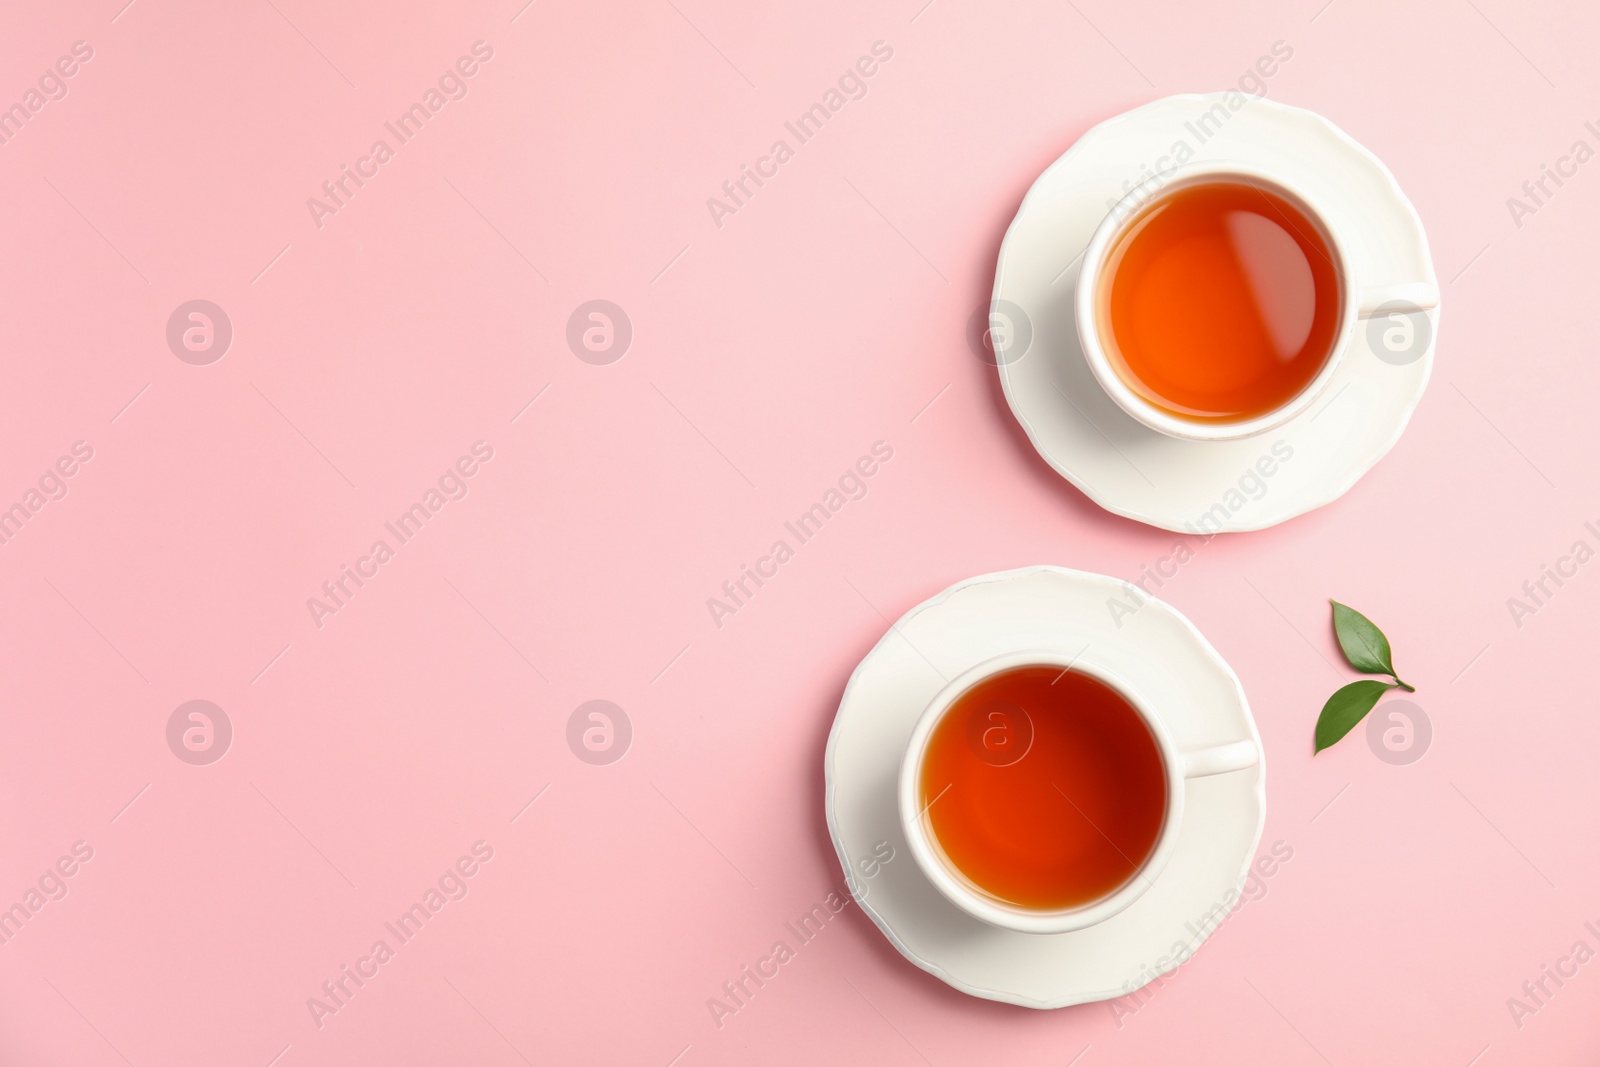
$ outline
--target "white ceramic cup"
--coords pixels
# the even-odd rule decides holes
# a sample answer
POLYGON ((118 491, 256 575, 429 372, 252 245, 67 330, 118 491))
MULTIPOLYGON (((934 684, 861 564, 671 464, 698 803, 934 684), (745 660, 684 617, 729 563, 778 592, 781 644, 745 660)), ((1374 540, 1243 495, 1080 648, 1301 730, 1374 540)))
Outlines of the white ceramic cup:
POLYGON ((898 802, 901 825, 915 863, 940 893, 965 912, 994 926, 1026 933, 1060 933, 1092 926, 1126 909, 1155 881, 1176 842, 1184 810, 1185 780, 1253 767, 1260 759, 1256 741, 1247 739, 1181 753, 1174 745, 1159 716, 1135 688, 1111 670, 1053 650, 1026 650, 1001 655, 980 663, 948 683, 928 705, 914 727, 899 771, 898 802), (1154 739, 1164 771, 1167 798, 1166 813, 1154 847, 1142 866, 1117 890, 1089 904, 1062 910, 1029 909, 996 898, 982 890, 953 865, 937 841, 927 809, 922 806, 920 784, 924 759, 932 732, 956 700, 978 683, 998 673, 1025 666, 1049 666, 1083 673, 1111 687, 1135 709, 1154 739))
POLYGON ((1308 408, 1327 387, 1348 349, 1360 319, 1428 310, 1437 306, 1440 297, 1436 284, 1424 281, 1368 287, 1351 276, 1337 215, 1321 207, 1314 196, 1286 175, 1238 161, 1196 161, 1168 175, 1155 175, 1128 193, 1098 225, 1084 253, 1075 295, 1076 328, 1089 368, 1110 397, 1136 421, 1170 436, 1195 441, 1231 440, 1263 433, 1285 423, 1308 408), (1188 418, 1159 407, 1135 392, 1115 369, 1107 353, 1100 323, 1107 257, 1130 226, 1141 219, 1146 207, 1187 186, 1227 182, 1249 184, 1268 190, 1297 207, 1307 220, 1317 227, 1334 260, 1335 274, 1339 281, 1338 326, 1323 365, 1311 382, 1289 401, 1267 413, 1246 420, 1218 421, 1188 418))

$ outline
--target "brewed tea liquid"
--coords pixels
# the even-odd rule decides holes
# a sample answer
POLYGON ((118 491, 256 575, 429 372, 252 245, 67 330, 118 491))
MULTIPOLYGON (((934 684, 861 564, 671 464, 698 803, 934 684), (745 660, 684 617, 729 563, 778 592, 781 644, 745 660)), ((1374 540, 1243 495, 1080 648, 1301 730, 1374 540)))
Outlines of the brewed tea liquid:
POLYGON ((1207 421, 1240 421, 1268 413, 1294 398, 1314 379, 1331 353, 1340 315, 1340 289, 1332 252, 1320 230, 1294 205, 1266 189, 1243 183, 1221 181, 1178 189, 1145 207, 1111 250, 1104 268, 1100 321, 1112 365, 1129 387, 1149 402, 1176 415, 1207 421))
POLYGON ((1058 910, 1090 903, 1120 889, 1148 859, 1161 832, 1168 795, 1158 747, 1142 719, 1120 694, 1088 675, 1051 666, 1030 666, 1002 672, 976 685, 956 701, 931 733, 918 789, 935 838, 952 865, 980 890, 1001 901, 1031 909, 1058 910))

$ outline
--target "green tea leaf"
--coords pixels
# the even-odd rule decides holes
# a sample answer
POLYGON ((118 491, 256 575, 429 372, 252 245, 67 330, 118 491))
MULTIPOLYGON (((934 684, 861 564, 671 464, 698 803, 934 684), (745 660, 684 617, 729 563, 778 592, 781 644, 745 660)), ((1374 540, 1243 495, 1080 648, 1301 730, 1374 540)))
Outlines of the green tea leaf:
POLYGON ((1348 662, 1356 669, 1365 673, 1395 675, 1389 642, 1381 630, 1361 613, 1336 601, 1329 601, 1332 605, 1334 628, 1341 648, 1348 662))
POLYGON ((1315 751, 1320 752, 1339 741, 1366 716, 1386 691, 1398 686, 1388 683, 1370 679, 1353 682, 1342 687, 1333 694, 1324 705, 1315 728, 1315 751))

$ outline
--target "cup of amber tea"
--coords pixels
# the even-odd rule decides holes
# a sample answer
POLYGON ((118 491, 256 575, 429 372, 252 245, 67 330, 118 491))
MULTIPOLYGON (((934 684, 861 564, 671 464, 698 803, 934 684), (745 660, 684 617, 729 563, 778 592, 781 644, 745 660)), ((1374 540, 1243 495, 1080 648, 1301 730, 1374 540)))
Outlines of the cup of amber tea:
POLYGON ((1363 318, 1424 311, 1437 306, 1439 294, 1433 282, 1401 280, 1369 285, 1353 277, 1338 217, 1289 177, 1241 161, 1208 161, 1153 176, 1127 194, 1099 224, 1085 251, 1075 294, 1076 327, 1089 368, 1110 397, 1135 420, 1170 436, 1192 440, 1232 440, 1269 431, 1308 409, 1332 382, 1363 318))
POLYGON ((987 660, 948 683, 925 709, 914 728, 901 765, 898 786, 899 816, 914 861, 937 889, 958 908, 991 925, 1028 933, 1060 933, 1092 926, 1124 910, 1154 883, 1175 843, 1183 816, 1186 779, 1243 770, 1259 762, 1257 743, 1248 738, 1180 752, 1155 709, 1116 672, 1052 650, 1017 651, 987 660))

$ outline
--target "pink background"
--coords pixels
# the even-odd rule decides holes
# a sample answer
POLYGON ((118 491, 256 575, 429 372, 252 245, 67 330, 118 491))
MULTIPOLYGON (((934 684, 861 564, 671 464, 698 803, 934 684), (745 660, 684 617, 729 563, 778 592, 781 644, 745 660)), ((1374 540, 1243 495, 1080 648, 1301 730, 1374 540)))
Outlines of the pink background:
POLYGON ((1600 963, 1584 968, 1519 1027, 1505 1003, 1600 921, 1593 662, 1600 565, 1587 566, 1519 629, 1505 603, 1598 520, 1593 295, 1600 166, 1586 167, 1518 227, 1505 200, 1592 132, 1594 13, 1502 1, 1207 4, 901 2, 744 5, 709 0, 320 5, 301 0, 74 0, 0 14, 0 102, 18 101, 80 39, 94 54, 0 151, 6 384, 0 392, 0 507, 17 502, 81 439, 94 454, 0 551, 0 908, 19 901, 80 840, 94 853, 0 950, 0 1059, 9 1064, 980 1063, 1579 1064, 1599 1051, 1600 963), (1268 844, 1286 841, 1295 858, 1137 1013, 1096 1005, 1042 1013, 966 998, 906 963, 853 906, 720 1029, 705 1004, 842 879, 822 822, 821 749, 846 676, 894 617, 963 576, 1045 561, 1134 579, 1176 538, 1099 512, 1032 453, 963 331, 989 291, 1000 237, 1032 179, 1092 124, 1167 93, 1229 87, 1279 40, 1294 49, 1267 94, 1325 114, 1387 161, 1425 219, 1447 305, 1434 380, 1401 444, 1340 502, 1279 528, 1213 540, 1160 592, 1200 627, 1241 675, 1270 752, 1268 844), (1320 702, 1341 682, 1326 597, 1350 601, 1384 626, 1436 734, 1420 763, 1385 765, 1358 734, 1313 760, 1311 730, 1320 702), (895 457, 742 611, 714 626, 705 602, 880 439, 895 457), (480 439, 494 458, 321 629, 305 604, 480 439), (306 1005, 478 840, 494 851, 453 901, 320 1028, 306 1005), (305 204, 480 39, 494 57, 320 229, 305 204), (720 229, 705 204, 879 40, 894 57, 720 229), (175 358, 164 332, 175 307, 200 297, 224 308, 235 336, 221 361, 198 367, 175 358), (568 315, 596 297, 625 308, 635 336, 621 361, 591 366, 565 344, 568 315), (619 704, 634 728, 625 759, 593 767, 567 747, 567 717, 591 698, 619 704), (168 716, 194 698, 216 702, 235 730, 224 759, 196 767, 167 747, 168 716))

